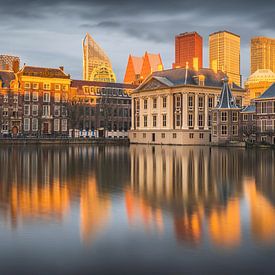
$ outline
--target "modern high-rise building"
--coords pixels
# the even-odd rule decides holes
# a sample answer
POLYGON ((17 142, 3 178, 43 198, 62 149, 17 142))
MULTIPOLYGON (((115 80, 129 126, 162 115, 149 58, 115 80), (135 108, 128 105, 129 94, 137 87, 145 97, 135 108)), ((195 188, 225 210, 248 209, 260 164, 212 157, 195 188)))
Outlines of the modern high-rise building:
POLYGON ((226 72, 229 80, 240 86, 241 86, 240 63, 240 36, 230 32, 226 31, 213 32, 215 33, 210 34, 209 39, 209 64, 210 68, 216 72, 219 70, 226 72))
POLYGON ((83 80, 95 81, 110 82, 116 82, 116 77, 113 71, 111 62, 109 58, 103 50, 94 40, 88 32, 82 42, 83 50, 83 80))
POLYGON ((251 60, 251 74, 258 70, 259 69, 269 69, 275 72, 275 39, 271 38, 263 37, 255 37, 251 39, 251 52, 250 56, 251 60))
POLYGON ((201 68, 202 68, 203 60, 203 38, 196 32, 186 32, 184 33, 180 34, 175 37, 175 63, 173 64, 173 68, 184 67, 185 67, 187 62, 188 62, 188 67, 197 71, 201 68))
POLYGON ((15 72, 19 71, 20 62, 20 58, 16 56, 6 55, 0 55, 0 70, 2 70, 15 71, 15 72))

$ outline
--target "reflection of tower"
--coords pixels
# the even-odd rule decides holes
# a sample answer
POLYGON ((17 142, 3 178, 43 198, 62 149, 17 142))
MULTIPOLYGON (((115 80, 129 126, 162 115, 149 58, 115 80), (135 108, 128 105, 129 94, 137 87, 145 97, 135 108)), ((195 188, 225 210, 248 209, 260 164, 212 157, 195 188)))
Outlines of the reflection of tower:
POLYGON ((212 239, 214 243, 218 245, 231 247, 239 244, 241 235, 240 207, 239 199, 229 201, 226 207, 220 210, 216 208, 214 208, 209 218, 209 232, 212 239))
POLYGON ((90 34, 87 33, 82 43, 83 49, 83 79, 86 80, 96 81, 111 82, 116 82, 116 78, 112 68, 111 62, 109 58, 97 43, 93 39, 90 34))
POLYGON ((263 241, 275 240, 275 209, 271 204, 261 193, 256 190, 256 186, 254 180, 249 182, 245 185, 245 192, 248 197, 250 207, 251 225, 251 231, 252 235, 256 240, 263 241))
POLYGON ((91 235, 95 235, 106 223, 109 217, 111 204, 109 197, 100 195, 97 189, 96 182, 92 180, 92 181, 86 184, 81 187, 80 200, 80 218, 81 236, 84 241, 88 241, 91 237, 91 235))

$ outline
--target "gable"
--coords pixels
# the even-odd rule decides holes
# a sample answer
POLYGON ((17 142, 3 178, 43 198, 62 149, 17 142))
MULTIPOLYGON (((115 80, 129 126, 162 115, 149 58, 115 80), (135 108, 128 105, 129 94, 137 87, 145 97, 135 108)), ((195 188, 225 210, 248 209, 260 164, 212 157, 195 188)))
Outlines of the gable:
POLYGON ((151 90, 163 88, 167 88, 170 86, 165 85, 159 81, 155 79, 150 79, 148 82, 141 86, 139 90, 151 90))

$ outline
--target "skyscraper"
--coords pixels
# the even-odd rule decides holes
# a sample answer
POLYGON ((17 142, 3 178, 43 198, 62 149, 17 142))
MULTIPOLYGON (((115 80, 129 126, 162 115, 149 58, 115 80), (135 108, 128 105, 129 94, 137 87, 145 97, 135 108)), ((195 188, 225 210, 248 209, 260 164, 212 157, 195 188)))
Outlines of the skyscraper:
POLYGON ((209 64, 210 68, 216 72, 219 70, 226 72, 228 77, 229 77, 229 81, 232 81, 238 85, 241 85, 240 64, 240 36, 227 31, 221 31, 210 34, 209 39, 209 64))
POLYGON ((186 66, 186 62, 188 62, 189 68, 193 69, 197 71, 198 71, 198 69, 202 68, 203 52, 203 38, 196 32, 187 32, 180 34, 175 37, 175 63, 173 64, 173 68, 181 67, 185 67, 186 66))
POLYGON ((108 82, 116 82, 116 77, 112 69, 111 62, 109 58, 101 48, 93 39, 90 34, 87 33, 82 43, 83 49, 83 80, 97 81, 108 82))
POLYGON ((250 54, 251 62, 251 74, 258 70, 259 69, 269 69, 275 72, 275 39, 271 38, 263 37, 255 37, 251 39, 251 56, 250 54))

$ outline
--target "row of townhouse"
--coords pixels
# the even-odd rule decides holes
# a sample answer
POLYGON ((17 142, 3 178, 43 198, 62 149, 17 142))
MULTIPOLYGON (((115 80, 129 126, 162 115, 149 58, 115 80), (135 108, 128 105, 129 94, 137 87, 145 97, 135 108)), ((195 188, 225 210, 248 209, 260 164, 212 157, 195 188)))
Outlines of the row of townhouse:
POLYGON ((68 136, 75 130, 94 134, 100 132, 102 137, 109 131, 119 131, 127 132, 130 127, 131 104, 129 94, 137 86, 114 83, 108 83, 74 80, 69 75, 65 73, 63 67, 57 68, 45 68, 39 67, 25 66, 16 73, 9 71, 0 71, 0 136, 23 136, 28 137, 51 136, 55 137, 62 136, 68 136), (112 107, 112 124, 106 122, 106 113, 110 113, 110 107, 112 107))

